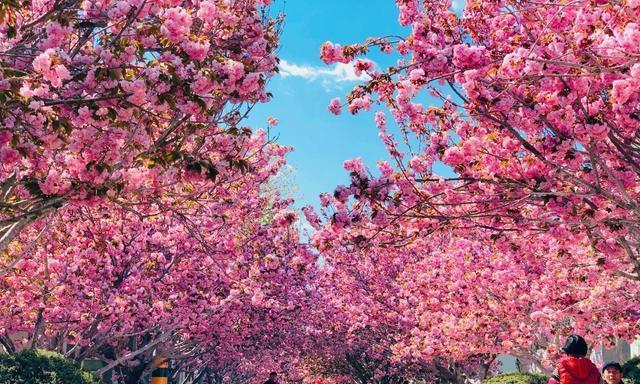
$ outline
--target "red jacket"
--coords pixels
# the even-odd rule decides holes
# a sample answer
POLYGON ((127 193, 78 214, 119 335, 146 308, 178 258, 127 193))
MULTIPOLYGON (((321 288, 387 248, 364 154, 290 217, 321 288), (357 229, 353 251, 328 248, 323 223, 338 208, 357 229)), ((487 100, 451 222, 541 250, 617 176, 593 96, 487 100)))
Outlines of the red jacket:
POLYGON ((559 384, 600 384, 600 374, 598 368, 587 358, 581 357, 566 356, 558 363, 559 384))

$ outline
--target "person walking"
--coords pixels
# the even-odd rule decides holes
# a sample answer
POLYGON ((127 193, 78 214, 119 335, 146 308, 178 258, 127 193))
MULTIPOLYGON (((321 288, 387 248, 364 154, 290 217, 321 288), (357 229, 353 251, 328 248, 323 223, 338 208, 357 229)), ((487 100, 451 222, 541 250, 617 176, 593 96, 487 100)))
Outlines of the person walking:
POLYGON ((565 355, 558 364, 557 371, 558 369, 559 384, 599 384, 601 379, 599 369, 586 357, 588 350, 587 342, 580 336, 575 334, 568 337, 562 349, 565 355))

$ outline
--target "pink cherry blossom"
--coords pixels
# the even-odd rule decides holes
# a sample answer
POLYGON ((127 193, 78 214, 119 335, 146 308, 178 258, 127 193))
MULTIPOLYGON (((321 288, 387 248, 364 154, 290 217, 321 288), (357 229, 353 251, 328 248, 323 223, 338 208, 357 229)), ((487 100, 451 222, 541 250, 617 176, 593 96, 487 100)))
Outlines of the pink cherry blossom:
POLYGON ((335 98, 333 99, 332 99, 328 107, 329 111, 333 114, 338 116, 341 112, 342 106, 340 98, 335 98))
MULTIPOLYGON (((561 4, 493 3, 472 0, 460 14, 451 11, 449 2, 398 2, 400 24, 410 28, 404 37, 373 37, 342 49, 343 56, 367 58, 368 49, 377 46, 387 51, 391 45, 400 56, 396 65, 356 86, 348 96, 350 112, 363 113, 375 105, 389 110, 400 130, 388 129, 379 110, 373 119, 392 162, 379 162, 377 175, 351 161, 345 164, 352 177, 347 185, 337 186, 334 195, 322 195, 320 230, 313 235, 312 243, 321 250, 328 266, 326 299, 344 324, 344 336, 355 346, 364 323, 370 333, 380 329, 381 347, 397 362, 429 363, 443 355, 460 363, 502 352, 526 357, 546 370, 557 351, 557 336, 579 331, 594 343, 607 342, 608 338, 633 339, 639 331, 635 309, 610 297, 614 290, 622 297, 639 289, 637 209, 639 173, 633 142, 640 124, 637 112, 640 84, 637 79, 638 16, 636 3, 580 2, 569 8, 561 4)), ((320 57, 327 63, 337 62, 336 44, 324 43, 320 57)), ((376 352, 367 350, 367 357, 373 360, 376 352)), ((471 368, 470 375, 483 374, 471 368)))
POLYGON ((193 21, 191 17, 183 7, 175 7, 166 10, 164 16, 164 21, 161 28, 163 35, 168 38, 171 42, 176 43, 180 42, 188 35, 193 21))

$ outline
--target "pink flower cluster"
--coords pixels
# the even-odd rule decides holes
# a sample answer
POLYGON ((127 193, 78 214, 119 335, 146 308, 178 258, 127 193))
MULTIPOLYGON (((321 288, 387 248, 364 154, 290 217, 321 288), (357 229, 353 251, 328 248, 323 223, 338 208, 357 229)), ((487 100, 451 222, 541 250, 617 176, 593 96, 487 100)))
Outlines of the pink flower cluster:
POLYGON ((374 64, 372 61, 368 60, 361 60, 359 59, 353 64, 354 70, 355 75, 359 77, 361 76, 363 72, 371 72, 374 68, 374 64))
POLYGON ((350 62, 351 58, 345 55, 344 48, 339 45, 335 45, 332 43, 327 41, 321 46, 320 57, 324 63, 329 64, 333 63, 338 62, 346 64, 350 62))
POLYGON ((49 48, 34 59, 32 65, 35 71, 43 76, 44 80, 48 81, 53 87, 61 87, 64 80, 65 81, 71 79, 71 75, 68 69, 60 62, 60 58, 56 56, 56 52, 53 48, 49 48))
POLYGON ((328 109, 331 113, 335 115, 339 115, 341 113, 342 105, 340 98, 336 98, 332 99, 328 107, 328 109))
POLYGON ((193 21, 193 19, 185 9, 181 7, 175 7, 166 10, 164 14, 164 21, 161 27, 162 34, 173 43, 178 43, 184 40, 190 32, 193 21))

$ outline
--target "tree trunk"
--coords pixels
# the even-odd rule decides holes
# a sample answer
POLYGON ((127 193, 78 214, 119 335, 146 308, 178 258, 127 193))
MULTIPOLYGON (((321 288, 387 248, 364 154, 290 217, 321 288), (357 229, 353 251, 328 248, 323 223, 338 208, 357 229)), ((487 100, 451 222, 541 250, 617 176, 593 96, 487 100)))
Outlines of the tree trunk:
POLYGON ((0 343, 8 354, 12 354, 16 352, 16 350, 15 346, 7 333, 3 334, 5 335, 0 335, 0 343))

